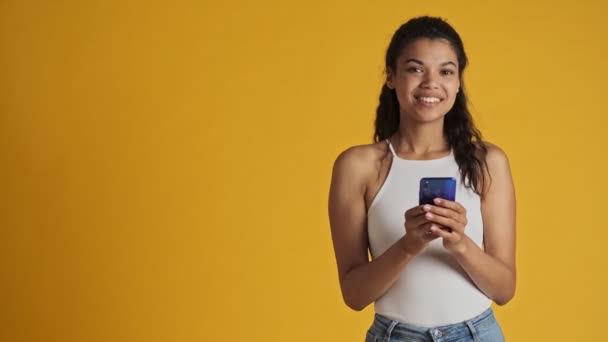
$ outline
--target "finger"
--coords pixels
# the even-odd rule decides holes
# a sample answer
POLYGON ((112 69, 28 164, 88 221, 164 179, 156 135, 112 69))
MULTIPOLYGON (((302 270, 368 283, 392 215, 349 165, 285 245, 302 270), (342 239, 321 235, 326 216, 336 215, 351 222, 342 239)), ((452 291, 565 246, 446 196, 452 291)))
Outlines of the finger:
POLYGON ((430 230, 430 226, 434 226, 440 229, 447 229, 451 231, 451 228, 446 227, 437 223, 433 222, 430 221, 425 218, 425 222, 416 228, 419 229, 426 230, 430 230))
POLYGON ((452 209, 447 208, 443 207, 428 205, 428 209, 425 205, 424 209, 426 213, 431 213, 440 216, 451 218, 459 222, 464 223, 464 215, 463 215, 452 209))
POLYGON ((439 237, 440 236, 433 232, 433 227, 439 229, 439 227, 431 222, 427 222, 419 227, 419 229, 418 229, 423 236, 423 238, 429 241, 439 238, 439 237))
POLYGON ((448 228, 450 228, 460 232, 464 230, 464 227, 461 222, 458 221, 454 219, 447 217, 440 216, 429 212, 424 215, 425 219, 448 228))
POLYGON ((444 239, 446 239, 449 241, 453 239, 453 235, 454 233, 446 231, 447 230, 439 229, 437 226, 433 225, 429 228, 432 233, 433 234, 444 239))
POLYGON ((466 212, 465 208, 459 203, 454 201, 451 201, 440 198, 436 198, 435 197, 434 202, 437 206, 443 207, 454 210, 461 214, 466 212))
POLYGON ((406 228, 410 227, 415 229, 424 224, 429 222, 428 221, 424 215, 418 215, 418 216, 406 218, 405 223, 406 228))
POLYGON ((413 217, 421 215, 423 215, 425 211, 424 212, 423 206, 415 206, 417 207, 410 208, 410 209, 406 211, 404 216, 407 218, 409 217, 413 217))

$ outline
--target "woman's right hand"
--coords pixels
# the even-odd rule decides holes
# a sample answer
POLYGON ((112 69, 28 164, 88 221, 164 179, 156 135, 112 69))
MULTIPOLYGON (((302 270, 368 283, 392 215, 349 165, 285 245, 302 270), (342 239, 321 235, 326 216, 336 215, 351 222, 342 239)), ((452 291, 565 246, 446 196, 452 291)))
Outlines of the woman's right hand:
POLYGON ((401 239, 402 245, 406 252, 413 255, 416 255, 422 252, 429 242, 439 237, 431 231, 431 227, 434 226, 440 228, 437 224, 429 221, 425 218, 426 211, 424 210, 422 205, 411 208, 405 212, 405 223, 404 225, 406 232, 405 236, 401 239))

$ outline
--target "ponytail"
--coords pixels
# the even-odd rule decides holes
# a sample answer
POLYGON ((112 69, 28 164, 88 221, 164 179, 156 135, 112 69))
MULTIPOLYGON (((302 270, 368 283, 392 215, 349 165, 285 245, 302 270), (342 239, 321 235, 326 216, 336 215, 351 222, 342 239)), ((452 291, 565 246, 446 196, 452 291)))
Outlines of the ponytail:
POLYGON ((400 117, 399 103, 394 89, 390 89, 385 83, 382 88, 376 113, 375 130, 374 141, 377 142, 390 138, 399 129, 400 117))

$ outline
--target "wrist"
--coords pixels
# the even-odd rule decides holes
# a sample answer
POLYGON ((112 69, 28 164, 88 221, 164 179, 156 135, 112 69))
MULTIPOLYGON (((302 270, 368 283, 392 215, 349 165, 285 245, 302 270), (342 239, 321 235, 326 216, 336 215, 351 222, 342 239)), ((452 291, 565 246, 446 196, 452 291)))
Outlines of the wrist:
POLYGON ((452 252, 457 258, 461 258, 465 256, 469 250, 469 246, 472 241, 465 235, 464 234, 460 242, 452 248, 452 252))
POLYGON ((416 246, 415 241, 412 240, 406 233, 406 235, 402 237, 399 241, 400 250, 402 253, 404 257, 412 257, 418 254, 424 247, 425 246, 416 246))

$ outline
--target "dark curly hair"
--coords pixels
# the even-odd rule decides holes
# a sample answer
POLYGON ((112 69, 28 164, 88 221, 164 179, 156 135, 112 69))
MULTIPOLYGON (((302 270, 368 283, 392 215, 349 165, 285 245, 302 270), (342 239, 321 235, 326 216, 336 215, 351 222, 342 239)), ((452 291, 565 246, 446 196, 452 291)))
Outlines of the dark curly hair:
MULTIPOLYGON (((420 38, 437 39, 445 39, 451 44, 457 56, 460 81, 460 89, 456 96, 454 105, 446 115, 444 121, 444 133, 450 147, 454 152, 454 156, 459 168, 465 186, 472 189, 481 196, 487 181, 484 172, 487 168, 486 158, 487 152, 487 145, 483 142, 481 133, 475 126, 471 115, 467 107, 467 99, 462 77, 465 68, 467 64, 467 59, 462 41, 459 35, 447 22, 440 18, 424 16, 409 20, 398 29, 393 36, 386 53, 385 66, 386 72, 395 71, 397 60, 406 45, 420 38)), ((395 90, 388 87, 385 82, 382 88, 376 113, 374 141, 379 142, 389 138, 398 131, 400 122, 400 108, 395 90)))

